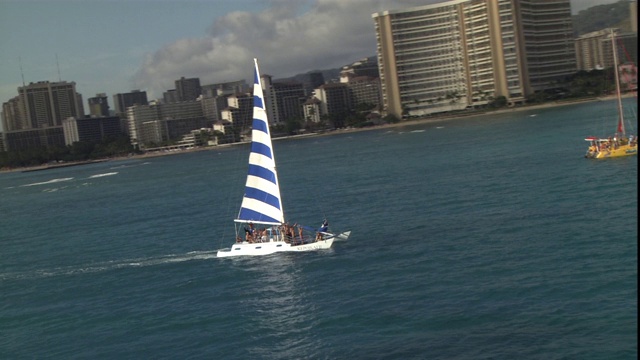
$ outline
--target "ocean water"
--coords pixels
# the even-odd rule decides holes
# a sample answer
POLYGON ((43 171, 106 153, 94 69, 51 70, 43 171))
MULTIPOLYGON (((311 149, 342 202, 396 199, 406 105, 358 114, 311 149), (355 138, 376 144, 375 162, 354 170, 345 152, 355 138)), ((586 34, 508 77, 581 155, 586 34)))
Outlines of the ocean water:
POLYGON ((622 359, 637 359, 637 157, 597 161, 584 159, 585 136, 605 134, 614 129, 614 103, 606 101, 393 128, 275 141, 274 145, 287 220, 317 226, 325 216, 334 231, 352 230, 351 238, 327 251, 250 258, 216 259, 216 249, 229 246, 235 237, 233 223, 242 196, 248 149, 246 145, 154 158, 125 160, 35 172, 0 173, 0 359, 622 359))

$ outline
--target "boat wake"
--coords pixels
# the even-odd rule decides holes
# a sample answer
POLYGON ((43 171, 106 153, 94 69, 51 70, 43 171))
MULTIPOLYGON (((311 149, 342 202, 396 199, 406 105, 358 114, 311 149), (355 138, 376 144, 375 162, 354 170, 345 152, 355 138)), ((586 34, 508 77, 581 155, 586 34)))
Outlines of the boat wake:
MULTIPOLYGON (((52 179, 47 181, 32 183, 21 185, 18 187, 28 187, 48 185, 56 184, 70 181, 76 179, 73 177, 69 177, 67 178, 60 178, 52 179)), ((113 176, 119 174, 118 172, 109 172, 107 173, 95 174, 83 179, 95 179, 104 177, 113 176)), ((42 191, 46 192, 51 192, 66 188, 66 186, 56 188, 47 188, 42 191)), ((88 183, 84 183, 81 185, 88 185, 88 183)))
POLYGON ((197 260, 204 260, 216 258, 217 251, 195 251, 184 254, 174 254, 155 257, 134 259, 127 259, 96 263, 88 265, 84 265, 54 268, 52 269, 40 269, 28 272, 6 273, 0 274, 0 281, 17 280, 28 280, 53 277, 71 276, 85 274, 98 273, 121 269, 153 266, 190 261, 197 260))

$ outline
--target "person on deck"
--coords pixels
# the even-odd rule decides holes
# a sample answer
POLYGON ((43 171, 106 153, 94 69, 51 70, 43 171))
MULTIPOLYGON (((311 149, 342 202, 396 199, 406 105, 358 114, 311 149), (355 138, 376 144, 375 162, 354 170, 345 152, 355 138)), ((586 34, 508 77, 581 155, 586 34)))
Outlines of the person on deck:
POLYGON ((329 225, 327 220, 325 218, 321 226, 318 230, 316 238, 316 241, 319 241, 323 239, 323 237, 322 233, 326 232, 328 231, 328 227, 329 225))
POLYGON ((300 239, 301 243, 302 243, 304 238, 303 237, 303 230, 302 226, 296 223, 295 225, 294 223, 294 228, 296 228, 297 226, 298 231, 298 235, 300 239))
POLYGON ((249 223, 249 228, 245 227, 245 231, 246 239, 250 243, 254 241, 254 236, 255 232, 253 223, 249 223))

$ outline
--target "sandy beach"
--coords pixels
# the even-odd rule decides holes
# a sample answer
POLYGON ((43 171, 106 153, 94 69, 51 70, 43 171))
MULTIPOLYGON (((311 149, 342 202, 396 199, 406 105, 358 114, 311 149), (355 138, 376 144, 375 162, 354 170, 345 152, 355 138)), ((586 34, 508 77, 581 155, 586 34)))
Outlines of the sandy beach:
MULTIPOLYGON (((503 108, 495 110, 478 110, 460 113, 441 115, 435 115, 431 117, 421 118, 403 121, 397 123, 380 125, 360 128, 346 128, 333 131, 295 135, 274 138, 273 141, 281 139, 302 138, 317 136, 328 136, 338 134, 343 134, 349 132, 356 132, 400 127, 426 123, 448 122, 475 116, 486 116, 494 114, 512 113, 557 107, 589 102, 613 100, 617 97, 611 94, 610 96, 600 97, 584 98, 550 102, 541 104, 525 105, 508 108, 503 108)), ((235 143, 173 151, 159 151, 133 155, 73 163, 68 163, 57 165, 41 165, 37 166, 8 169, 0 169, 0 172, 21 172, 36 171, 106 161, 111 161, 131 159, 143 159, 202 151, 207 151, 219 149, 223 147, 235 146, 247 143, 247 142, 235 143)), ((622 96, 623 98, 636 97, 638 93, 627 93, 622 96)))

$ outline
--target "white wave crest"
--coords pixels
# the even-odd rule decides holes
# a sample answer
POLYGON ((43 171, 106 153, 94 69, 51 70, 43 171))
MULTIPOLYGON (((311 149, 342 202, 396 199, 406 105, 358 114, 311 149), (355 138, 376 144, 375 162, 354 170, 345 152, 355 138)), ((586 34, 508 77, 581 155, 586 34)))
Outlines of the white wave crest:
POLYGON ((118 172, 108 172, 110 173, 97 174, 89 176, 89 178, 96 178, 108 176, 112 176, 118 174, 118 172))
POLYGON ((42 182, 33 183, 29 184, 21 185, 21 187, 29 187, 31 186, 46 185, 61 182, 72 180, 75 178, 71 177, 69 178, 65 178, 53 179, 48 181, 42 182))

